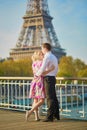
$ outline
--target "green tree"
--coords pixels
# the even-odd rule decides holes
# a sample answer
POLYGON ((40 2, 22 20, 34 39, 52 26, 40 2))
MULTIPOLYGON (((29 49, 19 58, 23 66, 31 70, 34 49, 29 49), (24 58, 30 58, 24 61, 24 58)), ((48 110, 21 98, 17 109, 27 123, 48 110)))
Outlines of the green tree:
POLYGON ((77 73, 77 75, 79 71, 85 69, 86 65, 84 62, 79 59, 75 59, 74 62, 74 66, 77 73))
POLYGON ((84 69, 79 71, 78 73, 78 77, 87 77, 87 67, 84 69))
POLYGON ((0 63, 0 76, 30 76, 28 77, 33 76, 32 71, 32 64, 31 57, 29 60, 25 59, 26 60, 21 60, 17 61, 7 60, 2 63, 0 63))
MULTIPOLYGON (((32 64, 31 57, 30 59, 18 60, 19 61, 6 60, 2 62, 0 62, 0 76, 17 76, 15 77, 19 76, 22 77, 20 76, 25 77, 31 77, 33 76, 32 69, 32 64)), ((87 66, 84 62, 79 59, 74 59, 70 56, 63 56, 60 60, 58 67, 59 69, 57 76, 62 77, 87 77, 87 66)))
POLYGON ((59 70, 58 75, 60 77, 72 77, 76 76, 76 72, 74 67, 73 64, 73 58, 70 56, 63 56, 60 60, 59 66, 59 70))
POLYGON ((3 76, 4 74, 2 66, 2 63, 0 63, 0 76, 3 76))

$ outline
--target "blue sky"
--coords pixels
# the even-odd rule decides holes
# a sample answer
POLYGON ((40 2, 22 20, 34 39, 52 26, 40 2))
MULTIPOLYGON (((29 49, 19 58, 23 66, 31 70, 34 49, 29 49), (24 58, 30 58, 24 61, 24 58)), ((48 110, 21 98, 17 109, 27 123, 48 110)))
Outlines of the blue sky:
MULTIPOLYGON (((67 55, 71 56, 74 58, 78 58, 87 63, 87 0, 48 0, 49 9, 50 11, 50 15, 54 18, 53 20, 53 24, 57 35, 61 46, 62 48, 66 49, 67 55)), ((23 19, 22 18, 25 13, 26 9, 26 4, 27 0, 0 0, 0 57, 8 57, 11 48, 15 47, 18 36, 20 32, 21 27, 23 23, 23 19)))

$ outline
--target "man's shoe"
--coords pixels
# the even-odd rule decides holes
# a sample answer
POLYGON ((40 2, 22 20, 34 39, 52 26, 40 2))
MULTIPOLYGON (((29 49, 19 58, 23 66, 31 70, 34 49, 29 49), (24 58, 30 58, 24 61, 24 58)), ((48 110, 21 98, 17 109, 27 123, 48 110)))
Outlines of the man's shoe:
POLYGON ((54 119, 60 120, 60 118, 56 116, 54 116, 54 119))
POLYGON ((55 118, 58 120, 60 120, 60 118, 55 118))
POLYGON ((42 121, 44 122, 53 122, 53 119, 46 119, 44 120, 42 121))
POLYGON ((35 119, 35 121, 40 121, 40 119, 35 119))

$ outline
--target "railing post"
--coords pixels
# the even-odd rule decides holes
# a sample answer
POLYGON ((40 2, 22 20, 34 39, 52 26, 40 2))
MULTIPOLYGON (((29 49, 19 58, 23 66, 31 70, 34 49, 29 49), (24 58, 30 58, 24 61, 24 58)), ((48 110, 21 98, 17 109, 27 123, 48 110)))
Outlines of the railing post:
POLYGON ((61 83, 62 81, 60 79, 60 111, 62 115, 62 108, 63 110, 62 105, 62 88, 61 83))
POLYGON ((65 96, 66 102, 66 112, 67 110, 67 82, 65 82, 65 92, 66 98, 65 96))
POLYGON ((9 107, 9 101, 10 103, 9 96, 10 95, 9 92, 10 94, 9 87, 9 80, 5 81, 7 82, 8 90, 8 109, 9 107))
POLYGON ((25 112, 25 88, 24 79, 23 81, 23 108, 25 112))
POLYGON ((0 81, 0 103, 2 106, 2 81, 0 81))
POLYGON ((14 97, 13 92, 13 81, 11 81, 11 104, 9 105, 13 106, 13 101, 14 97))
POLYGON ((39 116, 43 115, 42 110, 42 106, 40 106, 38 112, 39 116))
POLYGON ((85 114, 84 109, 84 85, 82 81, 82 99, 83 111, 83 116, 81 117, 84 117, 84 112, 85 114))

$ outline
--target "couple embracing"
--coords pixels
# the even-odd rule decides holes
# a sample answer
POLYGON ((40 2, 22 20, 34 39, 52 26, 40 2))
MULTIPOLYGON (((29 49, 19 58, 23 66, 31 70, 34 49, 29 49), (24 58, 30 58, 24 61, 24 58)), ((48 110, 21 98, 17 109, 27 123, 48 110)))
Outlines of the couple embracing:
POLYGON ((28 119, 33 112, 35 113, 35 120, 37 121, 41 120, 39 118, 38 111, 38 107, 39 107, 44 103, 45 97, 47 100, 47 109, 48 107, 46 118, 42 121, 47 122, 53 122, 54 119, 60 120, 59 109, 59 105, 56 95, 55 87, 56 81, 56 75, 58 71, 58 61, 56 57, 52 54, 51 49, 51 45, 49 43, 45 43, 43 44, 42 45, 42 51, 37 51, 33 54, 32 59, 33 63, 32 64, 32 68, 34 76, 34 77, 31 83, 30 90, 29 98, 33 98, 33 102, 32 109, 30 111, 26 111, 26 120, 28 120, 28 119))

